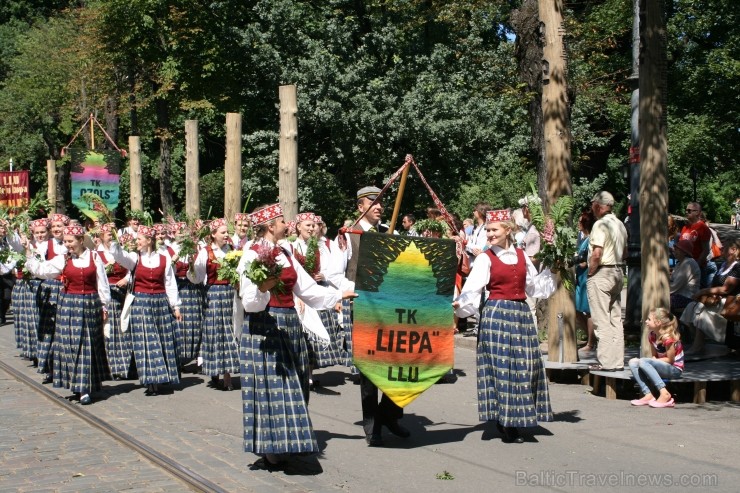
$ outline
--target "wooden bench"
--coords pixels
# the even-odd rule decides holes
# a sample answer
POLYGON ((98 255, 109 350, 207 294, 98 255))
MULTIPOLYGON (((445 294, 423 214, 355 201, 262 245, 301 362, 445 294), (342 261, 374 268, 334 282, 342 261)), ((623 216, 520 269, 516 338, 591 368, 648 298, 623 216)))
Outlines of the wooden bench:
MULTIPOLYGON (((693 403, 704 403, 707 399, 707 382, 731 382, 731 401, 740 401, 740 359, 729 357, 722 357, 697 361, 690 361, 686 363, 686 368, 681 378, 669 380, 666 383, 681 383, 692 382, 694 386, 693 403)), ((626 367, 624 371, 610 372, 591 370, 590 373, 594 378, 592 385, 594 393, 599 391, 600 379, 604 378, 606 387, 605 394, 607 399, 616 399, 616 380, 632 380, 632 372, 626 367)))

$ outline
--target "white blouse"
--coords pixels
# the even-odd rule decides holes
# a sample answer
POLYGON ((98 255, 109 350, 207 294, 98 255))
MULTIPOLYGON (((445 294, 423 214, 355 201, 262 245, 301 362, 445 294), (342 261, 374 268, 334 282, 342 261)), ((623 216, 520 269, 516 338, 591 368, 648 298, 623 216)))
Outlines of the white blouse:
MULTIPOLYGON (((333 308, 342 298, 342 292, 334 288, 321 286, 310 276, 296 260, 292 259, 292 266, 297 272, 297 280, 292 293, 309 306, 317 310, 324 310, 333 308)), ((244 309, 248 313, 262 312, 267 306, 270 299, 270 291, 263 293, 259 290, 257 285, 253 283, 243 274, 249 264, 257 258, 257 252, 251 249, 244 252, 237 270, 241 274, 240 295, 244 309)), ((277 256, 276 262, 286 269, 291 263, 288 259, 284 247, 282 253, 277 256)))
MULTIPOLYGON (((459 302, 460 306, 455 312, 459 317, 466 317, 471 316, 479 310, 481 297, 490 280, 491 259, 488 255, 482 253, 476 259, 460 294, 455 301, 459 302)), ((546 268, 539 274, 526 253, 524 257, 526 264, 526 276, 525 291, 528 296, 535 298, 549 298, 556 290, 555 278, 550 270, 546 268)), ((492 245, 491 250, 504 264, 509 265, 517 264, 518 260, 515 247, 511 246, 507 249, 492 245)))
POLYGON ((167 264, 165 271, 165 289, 169 303, 172 308, 178 308, 181 304, 178 293, 175 274, 172 265, 171 259, 168 254, 155 251, 147 253, 132 252, 124 251, 119 244, 115 242, 111 244, 110 253, 121 266, 133 272, 139 259, 144 267, 151 268, 159 267, 160 261, 160 255, 165 257, 167 264))
MULTIPOLYGON (((66 255, 59 255, 49 260, 40 260, 34 257, 28 258, 26 262, 26 268, 35 276, 42 279, 53 279, 61 275, 66 265, 67 259, 66 255)), ((98 294, 103 305, 107 307, 110 302, 110 290, 104 264, 98 255, 93 255, 92 258, 96 268, 97 284, 97 288, 98 294)), ((79 257, 72 257, 72 264, 76 267, 84 268, 90 265, 91 250, 85 249, 79 257)))
POLYGON ((212 243, 212 244, 199 250, 194 263, 193 268, 188 270, 187 276, 189 280, 195 284, 207 283, 207 271, 208 249, 211 249, 214 253, 215 258, 220 260, 225 257, 230 250, 230 246, 226 245, 220 248, 216 244, 212 243))

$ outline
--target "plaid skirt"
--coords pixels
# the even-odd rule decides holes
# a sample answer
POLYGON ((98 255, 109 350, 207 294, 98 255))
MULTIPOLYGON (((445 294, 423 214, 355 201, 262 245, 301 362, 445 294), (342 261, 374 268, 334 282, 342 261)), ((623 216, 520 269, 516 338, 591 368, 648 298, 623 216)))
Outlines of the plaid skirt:
POLYGON ((133 343, 132 334, 130 330, 125 333, 121 331, 121 310, 126 294, 126 290, 114 285, 110 286, 111 299, 108 310, 108 319, 110 322, 110 336, 105 339, 105 348, 108 362, 111 374, 122 378, 130 378, 129 372, 133 355, 133 343))
POLYGON ((21 357, 28 357, 27 348, 28 344, 27 339, 27 333, 25 327, 25 323, 26 311, 23 305, 23 300, 26 295, 26 292, 30 290, 30 286, 26 280, 18 279, 14 285, 11 292, 11 305, 14 315, 13 322, 15 339, 16 343, 16 348, 21 349, 20 354, 21 357))
POLYGON ((273 453, 277 454, 315 452, 319 450, 307 408, 309 391, 308 378, 308 358, 302 329, 295 308, 271 308, 262 312, 246 314, 241 339, 241 376, 245 451, 257 454, 273 453))
POLYGON ((179 296, 181 301, 180 311, 182 316, 182 321, 178 322, 176 326, 177 352, 180 364, 185 364, 199 356, 203 332, 203 319, 206 305, 204 285, 191 283, 187 278, 178 278, 177 283, 179 296))
POLYGON ((341 305, 342 321, 340 325, 340 332, 343 336, 339 343, 344 359, 343 363, 349 367, 353 365, 352 328, 353 323, 352 312, 352 306, 351 301, 347 299, 343 299, 341 305))
POLYGON ((37 358, 39 332, 40 314, 39 308, 37 302, 37 297, 42 281, 39 279, 31 279, 18 282, 16 285, 21 284, 25 284, 22 293, 22 297, 19 301, 22 312, 17 314, 22 323, 21 329, 24 333, 23 339, 26 345, 23 349, 24 355, 30 359, 37 358))
POLYGON ((102 329, 102 306, 98 294, 70 294, 62 293, 59 299, 59 305, 56 316, 57 324, 54 342, 53 359, 53 386, 65 388, 84 394, 100 390, 102 381, 110 379, 105 353, 102 329))
POLYGON ((488 300, 484 307, 479 328, 477 347, 477 384, 479 421, 497 421, 505 427, 535 427, 538 421, 548 422, 553 420, 546 377, 538 340, 536 327, 533 321, 529 307, 525 302, 502 300, 488 300))
POLYGON ((226 373, 234 373, 239 372, 239 347, 234 333, 233 316, 235 289, 230 285, 208 285, 206 293, 207 301, 203 331, 203 338, 201 347, 202 365, 202 373, 211 376, 215 376, 226 373))
POLYGON ((306 337, 309 359, 312 368, 322 368, 345 363, 347 357, 344 351, 343 346, 344 332, 338 321, 337 313, 333 310, 319 310, 318 313, 324 326, 326 329, 330 340, 329 344, 311 337, 306 337))
POLYGON ((38 372, 44 374, 51 373, 52 369, 54 333, 55 335, 57 306, 62 285, 62 281, 54 279, 42 281, 37 293, 37 304, 40 316, 38 330, 38 343, 37 347, 38 367, 38 372))
POLYGON ((132 304, 131 317, 129 323, 129 330, 132 336, 135 362, 140 381, 144 385, 170 383, 179 383, 178 363, 176 350, 175 331, 176 322, 165 293, 151 294, 135 293, 135 298, 132 304))

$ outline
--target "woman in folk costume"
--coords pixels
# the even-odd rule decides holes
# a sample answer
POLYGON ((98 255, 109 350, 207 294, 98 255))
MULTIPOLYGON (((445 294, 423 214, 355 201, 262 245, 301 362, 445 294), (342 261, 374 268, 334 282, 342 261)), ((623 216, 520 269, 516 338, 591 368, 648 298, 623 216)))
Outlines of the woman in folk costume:
POLYGON ((133 355, 133 343, 131 331, 122 332, 121 327, 121 312, 130 279, 129 271, 116 262, 113 256, 110 252, 113 240, 113 233, 115 226, 112 222, 100 226, 100 244, 97 251, 106 268, 106 272, 110 289, 110 302, 108 308, 108 331, 105 335, 105 346, 109 367, 114 380, 131 378, 130 372, 133 355))
MULTIPOLYGON (((39 342, 39 330, 40 314, 38 300, 39 289, 43 280, 30 274, 24 275, 24 265, 19 265, 16 269, 17 280, 16 284, 17 292, 14 290, 15 299, 13 300, 15 323, 17 323, 22 345, 22 352, 25 357, 33 361, 36 367, 38 364, 37 353, 39 342)), ((46 217, 29 222, 29 229, 32 234, 30 241, 32 251, 36 252, 36 246, 42 243, 46 243, 50 235, 49 230, 50 222, 46 217)))
MULTIPOLYGON (((56 316, 59 294, 62 287, 61 275, 57 277, 43 280, 40 285, 37 300, 40 318, 39 323, 37 352, 38 364, 38 372, 44 375, 44 383, 50 383, 52 379, 53 344, 56 324, 56 316)), ((69 224, 69 216, 56 213, 49 218, 50 224, 51 238, 45 242, 37 243, 35 252, 44 260, 49 261, 58 256, 63 256, 67 254, 67 249, 63 243, 64 228, 69 224)))
MULTIPOLYGON (((166 248, 167 252, 173 260, 178 292, 181 303, 180 310, 182 318, 177 325, 177 348, 179 364, 183 367, 187 363, 196 359, 200 354, 203 329, 203 320, 206 304, 204 287, 202 283, 194 283, 188 278, 191 256, 180 257, 181 247, 177 240, 177 235, 181 233, 187 228, 187 224, 183 222, 178 222, 170 225, 172 235, 175 239, 166 248)), ((196 368, 202 364, 198 361, 196 368)))
POLYGON ((284 238, 286 227, 280 205, 276 204, 257 209, 251 216, 256 235, 255 243, 244 253, 238 271, 245 272, 254 268, 253 264, 275 263, 281 267, 279 277, 273 276, 256 285, 246 275, 241 276, 240 292, 243 305, 246 312, 240 347, 245 451, 264 456, 252 467, 276 468, 287 454, 315 452, 319 450, 307 410, 309 394, 308 375, 308 356, 304 336, 294 302, 294 296, 315 309, 330 309, 344 297, 355 297, 353 292, 342 293, 335 289, 319 286, 278 242, 284 238))
POLYGON ((467 317, 479 309, 481 293, 489 292, 481 317, 477 347, 477 376, 479 421, 495 421, 505 443, 523 443, 518 428, 537 426, 538 421, 548 422, 553 419, 544 367, 540 352, 536 326, 526 301, 527 294, 541 299, 551 296, 555 289, 555 283, 549 268, 539 274, 522 250, 514 247, 512 231, 515 227, 508 210, 496 210, 487 212, 485 229, 490 248, 477 257, 461 293, 452 304, 458 316, 467 317))
POLYGON ((234 216, 234 233, 231 238, 233 245, 236 250, 242 250, 249 244, 249 228, 250 230, 249 214, 245 213, 236 213, 234 216))
POLYGON ((145 395, 158 395, 160 384, 179 383, 179 375, 176 349, 175 330, 177 321, 181 320, 180 305, 174 273, 170 258, 166 255, 154 251, 155 232, 152 227, 140 225, 137 232, 136 243, 137 252, 126 252, 116 243, 112 244, 111 253, 117 263, 132 272, 134 301, 131 306, 131 312, 128 330, 132 333, 135 361, 138 375, 142 384, 147 386, 145 395))
POLYGON ((63 240, 69 253, 56 256, 49 260, 41 261, 33 257, 30 248, 26 251, 29 255, 26 265, 29 270, 39 277, 50 279, 62 276, 64 285, 59 296, 59 304, 56 315, 56 328, 54 344, 53 387, 64 387, 78 394, 81 404, 86 405, 92 402, 91 393, 100 390, 102 382, 110 378, 106 358, 102 331, 103 323, 107 318, 110 293, 104 265, 98 254, 86 248, 83 243, 84 229, 80 224, 64 227, 63 240))
POLYGON ((225 219, 216 219, 210 223, 212 243, 200 250, 193 262, 193 268, 187 273, 192 283, 201 284, 205 282, 206 298, 206 307, 204 315, 203 336, 201 347, 202 365, 202 373, 211 377, 212 385, 216 388, 222 388, 229 391, 233 389, 231 374, 239 372, 239 350, 234 328, 233 318, 235 290, 228 280, 219 280, 217 274, 221 261, 233 248, 227 240, 229 236, 225 219), (223 373, 223 384, 218 378, 223 373))
MULTIPOLYGON (((309 212, 305 212, 297 215, 295 219, 296 224, 297 238, 292 244, 294 257, 314 280, 323 287, 327 285, 326 276, 321 270, 322 263, 330 260, 321 256, 317 229, 316 214, 309 212)), ((333 308, 328 310, 317 310, 318 316, 329 337, 328 343, 307 334, 307 343, 311 370, 335 365, 345 362, 341 359, 342 353, 338 345, 337 340, 340 329, 338 322, 337 312, 333 308)), ((310 385, 320 385, 311 376, 310 385)))

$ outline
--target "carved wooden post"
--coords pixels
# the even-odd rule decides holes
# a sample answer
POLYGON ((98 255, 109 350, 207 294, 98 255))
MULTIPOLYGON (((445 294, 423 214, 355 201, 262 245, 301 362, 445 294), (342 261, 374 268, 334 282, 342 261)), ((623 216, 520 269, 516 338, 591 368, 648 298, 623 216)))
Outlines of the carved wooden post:
MULTIPOLYGON (((539 0, 539 14, 543 27, 543 85, 542 104, 545 144, 545 158, 547 173, 547 192, 546 211, 561 195, 571 195, 571 161, 570 128, 566 79, 567 67, 563 39, 563 19, 562 14, 564 6, 562 0, 539 0)), ((577 349, 575 333, 575 310, 573 293, 569 291, 559 282, 557 290, 548 303, 548 353, 550 361, 556 361, 562 353, 563 362, 577 362, 577 349), (562 341, 559 327, 562 323, 562 341)))
POLYGON ((140 154, 141 153, 140 140, 139 136, 129 136, 129 157, 130 193, 130 206, 131 210, 143 210, 142 176, 140 154))
POLYGON ((242 119, 241 114, 235 113, 227 113, 226 118, 226 141, 225 188, 224 215, 227 219, 232 219, 235 213, 240 212, 241 196, 241 169, 242 163, 241 158, 242 136, 242 119))
POLYGON ((286 220, 292 220, 298 212, 297 186, 298 180, 297 116, 297 93, 295 85, 287 85, 279 87, 280 112, 279 170, 279 197, 286 220))
POLYGON ((47 167, 47 195, 48 201, 52 209, 50 213, 56 212, 57 188, 57 177, 56 162, 53 158, 46 161, 47 167))
POLYGON ((188 217, 195 218, 200 218, 199 170, 199 155, 198 132, 198 120, 186 120, 185 125, 186 153, 185 173, 186 175, 186 198, 185 211, 188 217))
MULTIPOLYGON (((645 320, 650 309, 656 307, 669 307, 670 298, 667 244, 667 224, 668 202, 666 120, 666 34, 661 0, 642 0, 640 25, 642 36, 639 76, 639 124, 641 169, 640 174, 640 209, 651 213, 640 215, 641 244, 642 258, 641 264, 642 278, 642 319, 645 320)), ((650 352, 645 329, 642 340, 642 356, 649 356, 650 352)))

